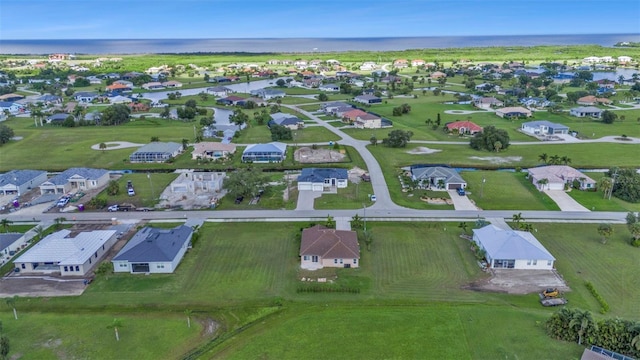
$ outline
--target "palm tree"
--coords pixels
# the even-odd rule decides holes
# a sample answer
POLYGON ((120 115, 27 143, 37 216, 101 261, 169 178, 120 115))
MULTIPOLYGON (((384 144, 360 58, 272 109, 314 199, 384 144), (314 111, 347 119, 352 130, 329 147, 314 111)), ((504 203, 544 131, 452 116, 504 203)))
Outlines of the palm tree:
POLYGON ((560 163, 561 159, 560 156, 556 155, 553 155, 549 157, 549 163, 553 165, 561 164, 560 163))
POLYGON ((546 164, 548 160, 548 156, 547 153, 543 153, 541 154, 540 154, 538 159, 546 164))
POLYGON ((99 144, 99 149, 103 151, 103 153, 105 149, 106 151, 107 145, 103 142, 99 144))
POLYGON ((589 329, 589 327, 595 327, 596 325, 594 321, 590 312, 588 311, 584 311, 576 309, 570 322, 569 325, 571 328, 578 326, 580 327, 578 331, 579 339, 578 344, 581 345, 584 336, 589 329))
POLYGON ((68 220, 64 217, 59 217, 54 219, 54 227, 56 230, 60 229, 61 226, 63 222, 67 221, 68 220))
POLYGON ((465 222, 460 222, 458 226, 462 231, 464 236, 465 234, 466 236, 467 228, 467 223, 465 222))
POLYGON ((36 234, 37 240, 40 240, 44 238, 45 230, 41 227, 43 226, 36 226, 34 229, 34 230, 36 234))
POLYGON ((512 216, 513 223, 514 221, 517 225, 518 224, 522 221, 524 221, 524 218, 522 217, 522 213, 517 213, 512 216))
POLYGON ((640 351, 640 323, 636 323, 634 324, 628 328, 629 333, 633 335, 635 332, 635 336, 631 339, 631 347, 636 349, 636 350, 640 351))
POLYGON ((107 328, 110 329, 114 329, 116 340, 118 341, 120 340, 119 335, 118 329, 122 327, 123 327, 122 323, 120 319, 114 318, 112 324, 108 325, 107 328))
POLYGON ((520 227, 521 230, 527 232, 532 232, 533 230, 533 225, 530 223, 522 223, 520 227))
POLYGON ((537 183, 540 189, 543 189, 544 187, 544 185, 548 184, 549 180, 546 178, 545 178, 538 180, 537 183))
POLYGON ((561 160, 564 165, 567 165, 573 161, 569 158, 569 157, 565 155, 566 156, 562 156, 560 160, 561 160))
POLYGON ((600 180, 598 185, 601 190, 602 188, 603 194, 603 198, 605 198, 609 195, 611 190, 613 186, 613 182, 612 178, 608 177, 602 177, 600 180))
POLYGON ((18 298, 17 294, 16 296, 7 298, 5 299, 6 305, 13 309, 14 317, 17 321, 18 318, 17 313, 17 311, 15 307, 16 301, 18 298))
POLYGON ((614 230, 611 224, 605 223, 603 223, 599 225, 597 230, 600 236, 601 236, 601 240, 602 244, 606 244, 608 240, 611 236, 613 234, 614 230))
POLYGON ((188 309, 187 308, 184 312, 187 318, 188 329, 189 328, 191 327, 190 322, 190 318, 193 312, 192 310, 188 309))
POLYGON ((2 226, 4 228, 5 232, 8 232, 10 226, 13 222, 5 218, 4 217, 1 221, 0 219, 0 226, 2 226))

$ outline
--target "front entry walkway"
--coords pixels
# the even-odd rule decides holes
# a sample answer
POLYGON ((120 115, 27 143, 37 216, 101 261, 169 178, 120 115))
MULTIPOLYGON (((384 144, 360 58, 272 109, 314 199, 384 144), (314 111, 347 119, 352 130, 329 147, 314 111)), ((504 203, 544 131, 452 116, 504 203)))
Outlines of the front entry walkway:
MULTIPOLYGON (((571 197, 563 190, 543 190, 559 207, 561 211, 581 211, 586 212, 591 211, 580 204, 571 197)), ((572 190, 575 191, 580 191, 578 190, 572 190)))

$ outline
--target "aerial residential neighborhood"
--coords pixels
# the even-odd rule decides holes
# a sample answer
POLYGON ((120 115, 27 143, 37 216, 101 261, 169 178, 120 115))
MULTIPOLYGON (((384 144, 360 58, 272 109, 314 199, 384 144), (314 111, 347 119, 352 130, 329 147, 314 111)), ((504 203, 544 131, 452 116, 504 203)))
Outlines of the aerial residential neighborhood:
POLYGON ((1 327, 15 343, 8 358, 228 358, 570 358, 611 352, 629 359, 640 355, 637 272, 640 255, 640 151, 640 51, 632 44, 606 47, 588 45, 499 48, 419 49, 396 51, 325 51, 250 53, 236 52, 105 55, 57 51, 45 54, 0 54, 0 265, 3 269, 0 291, 8 306, 0 312, 1 327), (45 332, 46 323, 60 323, 61 331, 45 332), (603 341, 615 327, 618 341, 603 341))

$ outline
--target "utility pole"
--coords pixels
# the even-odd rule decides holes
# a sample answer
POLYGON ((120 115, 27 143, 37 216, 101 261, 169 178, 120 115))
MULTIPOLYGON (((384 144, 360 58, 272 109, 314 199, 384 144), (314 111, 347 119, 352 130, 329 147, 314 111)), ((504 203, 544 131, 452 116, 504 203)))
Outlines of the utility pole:
POLYGON ((363 208, 364 214, 363 212, 364 227, 364 231, 366 234, 367 229, 366 222, 366 207, 364 203, 363 204, 363 208))
POLYGON ((155 196, 153 187, 151 177, 149 172, 148 171, 147 176, 149 180, 152 194, 152 200, 155 200, 155 196))
POLYGON ((481 187, 481 191, 480 196, 482 199, 483 195, 483 191, 484 185, 486 181, 486 178, 483 177, 481 187))

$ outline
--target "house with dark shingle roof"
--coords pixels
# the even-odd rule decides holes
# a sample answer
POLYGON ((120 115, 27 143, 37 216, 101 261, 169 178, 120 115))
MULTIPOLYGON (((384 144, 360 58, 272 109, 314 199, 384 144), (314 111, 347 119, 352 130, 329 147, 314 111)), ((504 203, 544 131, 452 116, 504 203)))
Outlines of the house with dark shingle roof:
POLYGON ((5 195, 21 195, 38 186, 47 180, 47 172, 38 170, 12 170, 8 172, 0 175, 0 194, 5 195))
POLYGON ((467 184, 458 173, 455 169, 441 166, 433 166, 415 165, 410 167, 411 176, 414 181, 418 181, 421 187, 432 189, 439 189, 454 190, 460 188, 466 188, 467 184))
POLYGON ((85 191, 91 189, 95 189, 107 185, 109 178, 109 171, 103 169, 83 168, 71 168, 47 180, 40 185, 41 194, 64 194, 73 191, 85 191))
POLYGON ((296 130, 301 128, 304 126, 304 122, 302 120, 291 114, 279 112, 270 115, 272 120, 268 122, 267 126, 270 127, 275 124, 286 127, 292 130, 296 130))
POLYGON ((320 225, 305 229, 302 232, 300 251, 301 263, 301 268, 311 270, 321 269, 325 267, 354 268, 359 267, 360 254, 360 250, 356 232, 352 231, 330 229, 320 225))
POLYGON ((334 191, 338 188, 346 188, 348 184, 348 174, 346 169, 334 168, 304 168, 298 178, 298 191, 307 190, 324 192, 325 191, 334 191))
POLYGON ((140 273, 173 273, 176 269, 190 246, 193 233, 192 227, 181 225, 172 229, 166 229, 146 227, 136 233, 132 238, 120 251, 113 259, 114 272, 128 272, 133 274, 140 273))

